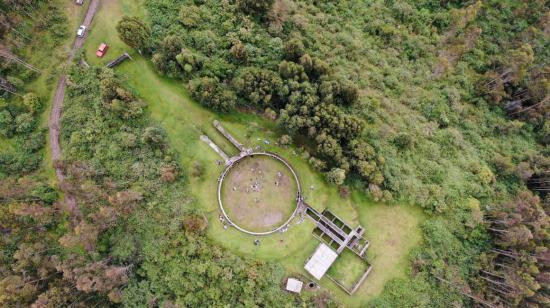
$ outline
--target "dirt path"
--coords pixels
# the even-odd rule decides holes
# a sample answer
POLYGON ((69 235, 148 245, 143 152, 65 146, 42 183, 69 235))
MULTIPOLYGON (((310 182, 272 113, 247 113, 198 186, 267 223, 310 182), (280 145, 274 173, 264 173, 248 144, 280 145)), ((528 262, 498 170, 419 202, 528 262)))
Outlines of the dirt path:
MULTIPOLYGON (((66 84, 66 78, 65 74, 62 74, 59 79, 56 90, 49 119, 49 134, 50 148, 52 155, 52 163, 62 158, 62 153, 59 141, 60 129, 60 120, 63 107, 63 102, 65 94, 66 84)), ((82 24, 87 28, 86 33, 90 30, 88 29, 99 6, 101 0, 91 0, 87 13, 82 24)), ((76 52, 82 47, 87 36, 87 34, 83 38, 75 37, 72 48, 66 63, 68 66, 72 61, 76 52)), ((76 211, 76 200, 67 194, 65 196, 65 202, 71 212, 76 211)), ((64 178, 61 168, 55 167, 56 175, 59 183, 63 182, 64 178)))

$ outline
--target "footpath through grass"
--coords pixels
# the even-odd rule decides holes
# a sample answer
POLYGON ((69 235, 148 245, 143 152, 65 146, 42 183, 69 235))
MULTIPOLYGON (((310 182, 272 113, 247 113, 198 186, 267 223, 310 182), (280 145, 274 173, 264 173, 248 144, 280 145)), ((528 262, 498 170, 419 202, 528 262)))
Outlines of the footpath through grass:
POLYGON ((361 223, 366 229, 366 238, 372 242, 368 254, 374 270, 354 296, 348 296, 325 277, 320 281, 320 285, 333 291, 346 306, 360 306, 381 292, 384 282, 407 274, 409 250, 421 241, 419 224, 424 217, 419 210, 405 205, 390 206, 370 201, 363 192, 354 192, 351 198, 341 199, 336 188, 327 185, 319 173, 311 169, 306 160, 299 155, 297 148, 282 148, 275 146, 275 141, 279 136, 274 123, 256 115, 237 113, 226 115, 216 114, 204 108, 190 98, 181 81, 162 77, 155 72, 150 62, 133 51, 119 40, 115 27, 119 19, 125 14, 144 16, 143 1, 122 0, 118 1, 104 1, 95 19, 85 47, 85 53, 90 64, 104 64, 124 51, 128 51, 135 60, 125 62, 114 70, 125 76, 126 81, 148 105, 148 110, 152 116, 167 132, 171 145, 178 151, 182 165, 188 173, 190 190, 196 199, 196 204, 206 212, 209 219, 208 235, 215 242, 239 254, 282 263, 290 272, 306 275, 303 269, 304 262, 319 244, 311 235, 313 223, 307 219, 300 224, 293 224, 286 233, 262 237, 260 246, 253 245, 255 238, 232 229, 224 230, 219 218, 216 194, 217 178, 223 167, 216 164, 219 157, 204 143, 199 140, 200 133, 205 133, 213 138, 218 135, 211 122, 217 118, 235 137, 248 146, 261 146, 266 150, 276 152, 286 158, 294 167, 299 175, 306 201, 320 211, 327 207, 353 226, 361 223), (95 55, 95 50, 102 41, 111 46, 105 59, 98 59, 95 55), (202 166, 203 171, 201 176, 190 175, 197 165, 202 166), (268 140, 270 144, 265 144, 263 140, 268 140))

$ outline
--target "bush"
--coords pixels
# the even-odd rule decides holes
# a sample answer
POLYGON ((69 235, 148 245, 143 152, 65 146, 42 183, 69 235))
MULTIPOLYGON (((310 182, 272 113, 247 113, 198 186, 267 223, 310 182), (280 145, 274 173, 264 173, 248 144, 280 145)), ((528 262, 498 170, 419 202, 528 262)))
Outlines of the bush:
POLYGON ((22 113, 17 116, 15 120, 15 129, 17 133, 21 134, 25 134, 31 132, 34 128, 35 124, 33 115, 29 113, 22 113))
POLYGON ((327 182, 338 186, 343 184, 345 180, 346 176, 346 174, 345 170, 338 168, 332 168, 330 171, 325 174, 326 176, 327 182))
POLYGON ((189 83, 189 87, 193 97, 202 104, 217 111, 228 112, 234 109, 236 102, 236 96, 234 92, 222 86, 216 79, 205 77, 191 80, 189 83))
POLYGON ((234 85, 241 95, 242 95, 255 105, 262 107, 268 106, 275 98, 282 86, 282 81, 278 74, 270 70, 254 67, 249 67, 244 69, 243 69, 233 82, 234 85))
POLYGON ((179 21, 185 26, 190 27, 194 27, 198 25, 201 21, 201 15, 200 8, 194 5, 183 5, 180 10, 179 17, 179 21))
POLYGON ((6 138, 10 138, 12 136, 15 129, 14 121, 13 117, 9 111, 7 110, 2 110, 4 111, 0 111, 0 135, 6 138))
POLYGON ((229 51, 230 54, 233 59, 238 63, 246 63, 248 58, 247 50, 246 49, 245 45, 241 42, 239 41, 233 45, 229 51))
POLYGON ((28 111, 33 114, 41 110, 42 108, 42 103, 38 96, 37 96, 33 93, 27 93, 27 94, 23 96, 23 103, 27 110, 28 111))
POLYGON ((137 17, 133 17, 123 16, 116 26, 117 31, 121 40, 131 47, 137 49, 141 51, 148 51, 149 47, 150 30, 146 24, 142 20, 137 17))
POLYGON ((278 142, 281 146, 286 147, 292 144, 292 138, 288 135, 282 135, 278 140, 278 142))
POLYGON ((265 16, 273 4, 274 0, 236 0, 236 3, 239 9, 243 12, 251 15, 255 15, 261 17, 265 16))
POLYGON ((183 49, 180 54, 177 55, 176 58, 177 63, 181 66, 186 73, 191 73, 196 71, 199 70, 202 65, 202 58, 200 54, 191 51, 187 49, 183 49))
POLYGON ((303 43, 302 40, 297 37, 293 37, 284 44, 284 51, 285 59, 296 62, 298 62, 300 59, 305 53, 305 48, 303 43))
POLYGON ((164 133, 161 128, 155 127, 146 127, 142 135, 142 142, 153 146, 163 146, 166 142, 165 138, 164 133))

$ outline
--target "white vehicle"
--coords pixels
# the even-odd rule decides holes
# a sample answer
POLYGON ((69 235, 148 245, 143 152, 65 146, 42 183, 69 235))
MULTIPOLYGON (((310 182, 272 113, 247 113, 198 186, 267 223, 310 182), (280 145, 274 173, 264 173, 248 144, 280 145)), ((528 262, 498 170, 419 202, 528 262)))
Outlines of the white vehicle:
POLYGON ((83 25, 82 25, 78 28, 77 32, 77 36, 80 37, 84 37, 86 29, 87 28, 83 25))

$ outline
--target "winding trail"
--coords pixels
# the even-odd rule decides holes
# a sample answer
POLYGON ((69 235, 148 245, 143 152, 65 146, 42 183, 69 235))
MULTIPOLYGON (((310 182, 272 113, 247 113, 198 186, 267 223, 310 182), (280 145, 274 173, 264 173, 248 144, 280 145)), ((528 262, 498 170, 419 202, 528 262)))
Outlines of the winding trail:
MULTIPOLYGON (((60 131, 60 120, 62 112, 66 86, 66 75, 62 73, 57 84, 57 86, 48 123, 49 131, 50 148, 52 155, 52 163, 62 159, 62 152, 59 141, 60 131)), ((91 0, 86 15, 82 24, 87 28, 86 33, 84 37, 75 37, 72 48, 65 64, 70 65, 76 53, 83 45, 88 33, 90 25, 100 4, 100 0, 91 0)), ((65 202, 68 207, 69 211, 73 212, 77 211, 75 198, 65 193, 65 202)), ((65 178, 61 168, 54 164, 55 171, 58 183, 62 183, 65 178)))

